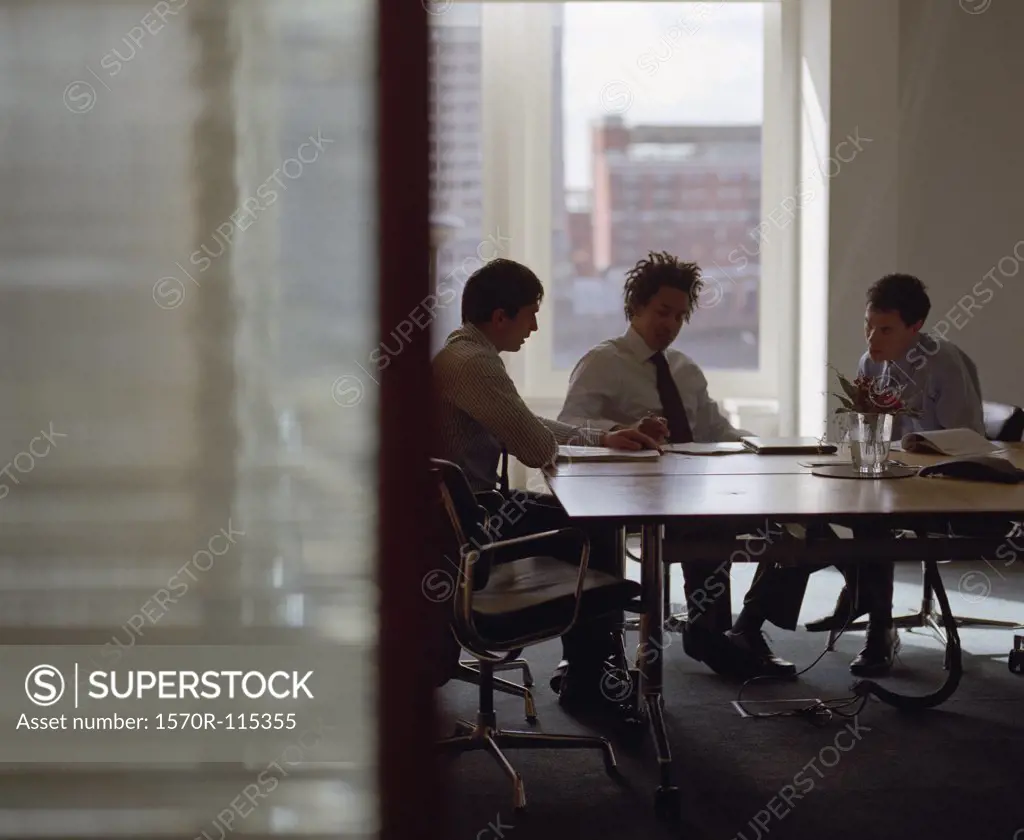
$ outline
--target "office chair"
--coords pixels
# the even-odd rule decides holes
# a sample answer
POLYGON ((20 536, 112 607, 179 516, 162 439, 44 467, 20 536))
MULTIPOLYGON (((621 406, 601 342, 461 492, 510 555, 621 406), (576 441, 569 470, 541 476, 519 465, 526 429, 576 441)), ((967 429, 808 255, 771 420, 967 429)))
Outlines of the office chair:
MULTIPOLYGON (((532 694, 529 690, 534 684, 532 672, 526 659, 518 658, 505 662, 494 664, 494 672, 501 672, 511 670, 519 670, 522 675, 522 686, 502 679, 495 679, 494 684, 497 689, 506 693, 522 696, 525 701, 527 722, 536 722, 536 712, 532 694)), ((493 514, 498 512, 508 495, 510 486, 509 479, 508 452, 503 447, 500 461, 498 490, 477 492, 475 496, 480 504, 493 514)), ((453 678, 479 685, 479 666, 477 661, 461 659, 453 678)))
POLYGON ((581 529, 567 528, 488 543, 484 529, 486 510, 478 504, 461 468, 450 462, 432 458, 431 468, 437 479, 440 499, 449 525, 449 542, 459 546, 459 574, 450 631, 460 645, 479 662, 479 707, 475 722, 458 720, 455 734, 438 743, 441 752, 459 754, 473 750, 488 750, 513 782, 514 808, 521 810, 527 805, 523 780, 502 752, 502 748, 577 749, 601 749, 607 773, 617 779, 618 771, 612 746, 606 738, 505 730, 498 727, 493 704, 494 666, 514 660, 525 647, 558 638, 573 627, 584 610, 590 617, 626 607, 639 608, 640 588, 637 583, 588 569, 589 545, 581 529))
MULTIPOLYGON (((1024 410, 1018 407, 994 402, 983 402, 983 420, 987 439, 998 442, 1020 442, 1024 437, 1024 410)), ((940 614, 936 608, 934 594, 925 574, 925 564, 922 562, 922 600, 920 610, 909 615, 894 617, 894 626, 898 629, 930 629, 943 645, 946 641, 940 614)), ((1016 629, 1024 626, 1020 622, 959 616, 954 615, 958 627, 1000 629, 1016 629)), ((828 650, 833 650, 835 642, 844 630, 834 629, 829 631, 828 650)), ((858 630, 867 628, 867 621, 859 621, 850 624, 845 630, 858 630)), ((1020 534, 1021 523, 1012 523, 1012 529, 1007 536, 1012 538, 1020 534)), ((914 535, 921 538, 927 538, 927 532, 919 532, 914 535)))

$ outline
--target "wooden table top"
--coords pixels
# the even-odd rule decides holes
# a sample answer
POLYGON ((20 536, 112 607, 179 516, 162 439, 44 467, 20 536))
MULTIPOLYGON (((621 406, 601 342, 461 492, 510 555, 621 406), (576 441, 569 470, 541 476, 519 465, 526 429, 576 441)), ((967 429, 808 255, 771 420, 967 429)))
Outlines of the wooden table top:
MULTIPOLYGON (((831 463, 836 464, 849 463, 849 457, 840 455, 761 455, 749 453, 708 456, 666 453, 656 459, 637 461, 607 462, 563 461, 557 463, 552 474, 558 476, 623 476, 632 475, 643 476, 703 474, 712 475, 732 475, 810 473, 813 464, 831 463)), ((944 460, 946 456, 907 453, 893 450, 890 458, 912 466, 923 466, 944 460)), ((1024 468, 1024 444, 1006 444, 1008 451, 1007 456, 1019 467, 1024 468)))
MULTIPOLYGON (((828 460, 821 456, 748 455, 706 456, 666 455, 652 462, 570 464, 547 477, 550 488, 571 517, 583 519, 599 518, 634 523, 702 518, 791 517, 791 521, 903 514, 914 516, 995 515, 1019 518, 1024 511, 1024 484, 1015 485, 920 477, 868 481, 815 476, 807 463, 828 460)), ((912 455, 900 452, 893 456, 909 464, 923 465, 944 459, 940 456, 912 455)), ((1024 468, 1024 448, 1016 446, 1009 457, 1024 468)))

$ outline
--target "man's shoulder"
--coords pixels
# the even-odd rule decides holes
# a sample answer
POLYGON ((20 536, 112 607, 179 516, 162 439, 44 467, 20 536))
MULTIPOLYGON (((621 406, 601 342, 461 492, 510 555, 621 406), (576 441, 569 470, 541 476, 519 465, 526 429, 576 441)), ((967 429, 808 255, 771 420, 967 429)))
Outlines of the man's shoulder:
POLYGON ((922 333, 918 348, 922 357, 935 369, 946 369, 961 370, 964 365, 971 366, 973 363, 964 351, 956 344, 948 339, 942 338, 930 333, 922 333))
POLYGON ((671 368, 675 370, 683 370, 704 376, 701 366, 693 357, 681 350, 670 347, 665 350, 665 355, 671 368))
POLYGON ((444 379, 456 376, 460 377, 505 368, 500 356, 483 345, 466 337, 453 334, 432 360, 432 366, 435 377, 444 379))
POLYGON ((948 339, 938 337, 930 333, 925 333, 922 338, 924 342, 929 344, 935 348, 935 355, 954 360, 959 362, 966 354, 957 344, 948 339))
POLYGON ((604 340, 590 347, 579 359, 574 367, 577 372, 586 367, 590 367, 594 365, 604 365, 623 357, 625 350, 621 337, 604 340))

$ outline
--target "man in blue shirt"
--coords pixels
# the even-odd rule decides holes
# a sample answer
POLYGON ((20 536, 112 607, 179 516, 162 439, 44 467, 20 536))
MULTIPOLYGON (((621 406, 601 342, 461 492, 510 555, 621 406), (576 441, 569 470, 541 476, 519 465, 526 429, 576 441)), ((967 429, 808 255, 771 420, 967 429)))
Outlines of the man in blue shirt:
POLYGON ((868 306, 865 315, 865 334, 868 346, 859 363, 858 374, 883 381, 887 388, 899 394, 904 403, 920 412, 918 416, 899 415, 893 420, 893 439, 898 440, 909 432, 959 428, 968 428, 984 435, 984 426, 980 384, 975 366, 961 349, 944 337, 921 330, 930 310, 930 301, 923 284, 915 277, 903 274, 891 274, 876 282, 868 291, 868 306))
MULTIPOLYGON (((898 394, 904 404, 920 413, 916 416, 895 416, 892 439, 898 440, 907 432, 966 427, 984 435, 981 389, 977 370, 972 360, 951 341, 922 329, 932 307, 925 287, 918 278, 905 274, 889 274, 876 282, 868 289, 865 316, 865 336, 868 349, 860 360, 858 374, 877 379, 885 392, 898 394)), ((846 581, 833 614, 805 625, 812 631, 839 629, 867 613, 869 621, 866 644, 849 669, 858 676, 884 675, 891 667, 900 642, 892 618, 894 562, 873 562, 840 567, 846 581), (858 592, 857 605, 853 604, 852 592, 858 592)), ((807 578, 790 570, 765 571, 778 579, 778 598, 789 606, 788 621, 777 624, 786 629, 794 629, 807 578)), ((735 623, 746 632, 759 627, 764 619, 746 605, 735 623)), ((858 526, 853 535, 860 538, 895 538, 891 528, 858 526)))

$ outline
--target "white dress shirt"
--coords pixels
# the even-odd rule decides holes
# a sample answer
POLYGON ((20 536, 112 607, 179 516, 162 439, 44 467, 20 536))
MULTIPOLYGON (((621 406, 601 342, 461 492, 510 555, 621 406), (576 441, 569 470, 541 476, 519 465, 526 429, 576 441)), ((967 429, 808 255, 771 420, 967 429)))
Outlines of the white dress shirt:
MULTIPOLYGON (((558 421, 580 426, 588 423, 591 427, 605 430, 634 424, 650 413, 661 413, 662 407, 657 388, 655 366, 650 360, 654 352, 631 325, 622 336, 602 342, 582 356, 571 374, 567 395, 558 421)), ((695 361, 677 349, 669 348, 665 352, 671 374, 680 394, 696 442, 736 441, 751 432, 734 428, 709 394, 707 379, 695 361)))

